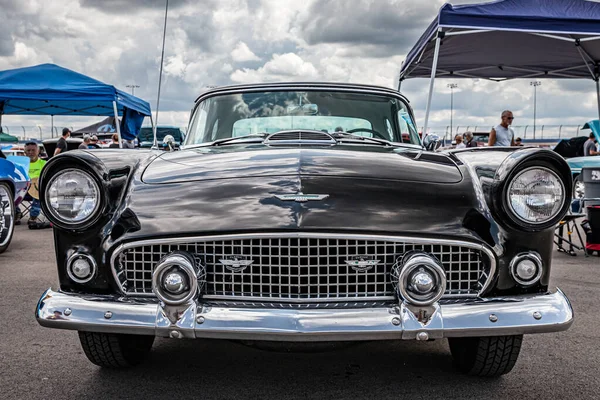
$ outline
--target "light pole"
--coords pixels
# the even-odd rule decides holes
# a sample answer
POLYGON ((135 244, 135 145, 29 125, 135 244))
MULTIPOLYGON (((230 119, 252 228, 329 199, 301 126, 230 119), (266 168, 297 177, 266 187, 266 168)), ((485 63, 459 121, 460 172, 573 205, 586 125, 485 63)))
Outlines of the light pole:
POLYGON ((452 141, 454 136, 453 129, 453 90, 458 87, 458 85, 454 83, 451 83, 446 85, 448 86, 446 87, 450 88, 451 92, 451 101, 450 108, 451 106, 450 125, 450 131, 451 135, 450 140, 452 141))
POLYGON ((127 88, 131 88, 131 94, 134 95, 134 92, 135 88, 139 88, 141 86, 133 84, 132 84, 130 85, 126 85, 127 88))
POLYGON ((534 102, 533 127, 533 137, 534 141, 536 137, 536 109, 537 103, 536 99, 537 91, 537 87, 541 85, 541 81, 531 81, 530 84, 534 89, 534 102))

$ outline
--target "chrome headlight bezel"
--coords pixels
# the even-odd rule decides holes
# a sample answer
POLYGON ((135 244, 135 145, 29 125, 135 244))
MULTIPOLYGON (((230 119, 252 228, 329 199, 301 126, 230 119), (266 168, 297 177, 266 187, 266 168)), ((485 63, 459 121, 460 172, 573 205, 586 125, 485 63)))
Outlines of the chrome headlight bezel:
POLYGON ((72 229, 77 229, 86 227, 94 223, 101 214, 100 211, 103 205, 103 194, 101 190, 101 186, 93 174, 81 168, 66 168, 58 171, 53 175, 50 178, 44 188, 44 203, 49 215, 47 216, 53 224, 63 228, 72 229), (76 221, 70 220, 61 215, 51 206, 50 199, 50 190, 55 182, 68 173, 76 173, 82 175, 91 182, 96 193, 96 200, 92 211, 85 218, 76 221))
POLYGON ((507 181, 505 187, 503 199, 508 216, 521 227, 530 227, 534 229, 543 229, 555 225, 564 211, 567 200, 570 195, 566 193, 566 187, 560 174, 552 168, 542 164, 543 165, 530 165, 525 168, 520 168, 513 173, 511 177, 507 181), (527 172, 532 171, 533 170, 540 170, 550 174, 558 181, 562 193, 562 197, 560 200, 560 207, 558 207, 551 217, 545 219, 540 221, 535 221, 525 218, 518 213, 514 208, 511 201, 511 189, 517 178, 527 172))

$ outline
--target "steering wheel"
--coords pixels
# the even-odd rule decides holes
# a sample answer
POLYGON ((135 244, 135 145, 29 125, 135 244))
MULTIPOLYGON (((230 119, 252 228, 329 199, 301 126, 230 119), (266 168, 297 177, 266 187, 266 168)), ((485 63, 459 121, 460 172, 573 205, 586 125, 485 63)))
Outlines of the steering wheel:
POLYGON ((352 129, 347 131, 347 133, 365 132, 372 133, 374 137, 378 137, 377 138, 389 141, 389 138, 387 138, 379 132, 372 129, 364 128, 355 128, 357 129, 352 129))

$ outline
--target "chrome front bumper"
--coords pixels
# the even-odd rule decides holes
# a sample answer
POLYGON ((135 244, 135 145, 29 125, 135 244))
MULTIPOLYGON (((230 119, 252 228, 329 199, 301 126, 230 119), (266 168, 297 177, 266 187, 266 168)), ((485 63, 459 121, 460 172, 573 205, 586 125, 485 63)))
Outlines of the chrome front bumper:
POLYGON ((86 331, 148 335, 178 338, 209 338, 284 341, 342 341, 365 340, 420 339, 472 336, 493 336, 553 332, 567 330, 573 322, 573 310, 566 296, 558 288, 555 293, 471 300, 460 302, 436 304, 430 307, 414 307, 404 303, 389 307, 323 309, 317 308, 263 308, 225 307, 193 302, 181 307, 165 307, 155 302, 134 301, 120 297, 68 294, 48 289, 39 300, 36 311, 37 321, 45 327, 86 331))

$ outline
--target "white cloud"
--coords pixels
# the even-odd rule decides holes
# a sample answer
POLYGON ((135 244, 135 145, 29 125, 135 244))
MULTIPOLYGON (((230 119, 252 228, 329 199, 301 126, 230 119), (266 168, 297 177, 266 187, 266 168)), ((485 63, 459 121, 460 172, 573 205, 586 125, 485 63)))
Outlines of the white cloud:
POLYGON ((246 43, 240 41, 232 51, 231 54, 232 60, 235 62, 240 62, 257 61, 261 59, 253 53, 249 48, 246 43))
POLYGON ((231 75, 231 81, 242 83, 265 81, 300 80, 314 80, 318 78, 319 73, 312 63, 303 60, 299 55, 292 53, 274 54, 272 58, 260 68, 254 69, 245 68, 234 71, 231 75))

